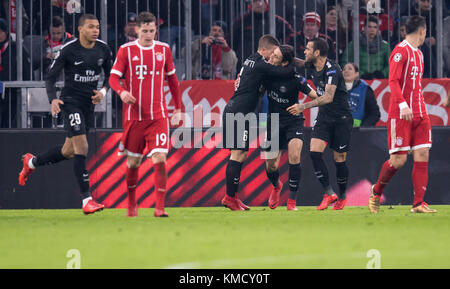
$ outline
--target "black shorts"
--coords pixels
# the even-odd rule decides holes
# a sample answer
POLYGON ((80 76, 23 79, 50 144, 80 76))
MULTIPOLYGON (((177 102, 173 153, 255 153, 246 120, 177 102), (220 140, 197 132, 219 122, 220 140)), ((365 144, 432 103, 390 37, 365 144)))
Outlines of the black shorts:
MULTIPOLYGON (((299 120, 286 122, 280 121, 279 128, 274 128, 278 133, 278 146, 279 150, 287 150, 289 142, 293 139, 299 139, 304 142, 304 119, 297 119, 299 120)), ((272 143, 277 140, 272 139, 271 131, 272 125, 269 117, 267 125, 267 129, 266 140, 272 143)), ((261 148, 265 151, 269 151, 273 149, 267 142, 263 148, 261 148)))
MULTIPOLYGON (((250 136, 253 136, 254 134, 250 135, 250 130, 249 132, 250 124, 247 120, 239 125, 237 121, 232 122, 234 123, 233 127, 228 127, 226 120, 226 113, 225 111, 222 117, 223 141, 223 148, 234 150, 241 150, 248 151, 249 147, 250 140, 250 136)), ((257 126, 255 129, 255 125, 252 125, 252 132, 258 132, 257 126)), ((234 113, 228 113, 234 116, 234 113)))
POLYGON ((90 127, 92 127, 94 122, 94 112, 93 108, 75 104, 65 103, 67 104, 61 105, 61 109, 62 115, 64 122, 64 126, 67 132, 67 136, 70 138, 74 136, 86 134, 88 133, 90 127))
POLYGON ((328 143, 330 148, 337 152, 348 152, 350 147, 351 132, 353 127, 353 118, 350 116, 344 116, 337 119, 329 117, 325 115, 318 115, 315 121, 315 123, 312 129, 311 138, 315 138, 320 139, 328 143))

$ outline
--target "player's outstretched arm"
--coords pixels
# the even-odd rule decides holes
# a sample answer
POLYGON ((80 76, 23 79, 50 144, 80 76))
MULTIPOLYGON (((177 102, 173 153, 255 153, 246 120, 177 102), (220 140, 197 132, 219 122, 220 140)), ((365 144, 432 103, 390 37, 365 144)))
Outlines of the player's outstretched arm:
MULTIPOLYGON (((333 101, 335 92, 337 87, 336 85, 328 84, 325 87, 325 92, 322 96, 318 97, 311 101, 306 103, 299 104, 295 104, 286 109, 289 113, 294 115, 298 115, 305 110, 309 108, 320 106, 330 103, 333 101)), ((312 90, 311 91, 311 92, 316 91, 312 90)), ((317 97, 317 92, 316 95, 317 97)))

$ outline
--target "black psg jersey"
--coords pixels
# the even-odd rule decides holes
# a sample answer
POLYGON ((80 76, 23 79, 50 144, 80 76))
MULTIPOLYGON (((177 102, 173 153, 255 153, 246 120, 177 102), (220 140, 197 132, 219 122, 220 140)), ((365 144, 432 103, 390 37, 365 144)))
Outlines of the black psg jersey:
POLYGON ((298 97, 299 91, 307 95, 309 94, 312 89, 309 85, 304 77, 297 74, 287 79, 277 78, 270 80, 264 81, 264 86, 266 89, 269 102, 269 113, 279 113, 280 122, 285 122, 296 121, 300 120, 303 116, 295 116, 287 112, 286 109, 294 104, 298 103, 298 97))
POLYGON ((46 82, 47 92, 50 102, 56 98, 55 82, 64 69, 65 76, 64 85, 61 95, 61 99, 66 103, 86 105, 88 104, 92 105, 92 100, 91 98, 94 94, 93 90, 98 90, 98 83, 103 68, 105 76, 103 86, 109 87, 109 77, 112 65, 112 54, 107 44, 100 40, 96 41, 94 47, 89 49, 82 46, 78 38, 65 44, 62 49, 58 52, 56 59, 52 62, 49 72, 46 77, 46 82))
POLYGON ((285 67, 271 65, 258 53, 254 53, 245 60, 239 74, 239 86, 225 108, 225 113, 241 113, 246 114, 255 111, 257 105, 261 87, 264 79, 268 77, 277 77, 284 78, 293 76, 295 72, 294 66, 292 65, 285 67))
POLYGON ((308 78, 312 80, 316 88, 317 95, 320 97, 325 93, 325 86, 328 84, 336 85, 336 89, 333 100, 332 102, 319 107, 319 116, 324 114, 332 118, 341 118, 344 116, 351 116, 352 114, 349 106, 347 90, 340 66, 328 59, 327 60, 322 71, 317 71, 313 65, 307 63, 306 72, 308 78))

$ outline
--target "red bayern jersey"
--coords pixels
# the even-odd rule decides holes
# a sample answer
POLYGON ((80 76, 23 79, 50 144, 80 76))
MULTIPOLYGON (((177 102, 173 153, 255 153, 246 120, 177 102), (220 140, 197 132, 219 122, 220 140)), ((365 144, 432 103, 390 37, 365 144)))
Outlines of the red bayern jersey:
POLYGON ((124 89, 128 90, 137 100, 133 105, 123 104, 123 120, 151 120, 164 118, 168 117, 167 109, 164 96, 164 82, 165 76, 169 76, 175 74, 175 68, 170 48, 168 44, 154 40, 152 46, 148 47, 142 47, 137 40, 125 44, 120 47, 117 54, 116 60, 110 72, 124 78, 122 85, 124 89))
POLYGON ((425 118, 427 115, 422 89, 422 77, 424 69, 423 53, 418 49, 413 47, 408 41, 404 40, 395 47, 390 56, 389 63, 389 84, 391 91, 389 114, 389 118, 400 118, 400 109, 406 105, 411 109, 414 118, 425 118))

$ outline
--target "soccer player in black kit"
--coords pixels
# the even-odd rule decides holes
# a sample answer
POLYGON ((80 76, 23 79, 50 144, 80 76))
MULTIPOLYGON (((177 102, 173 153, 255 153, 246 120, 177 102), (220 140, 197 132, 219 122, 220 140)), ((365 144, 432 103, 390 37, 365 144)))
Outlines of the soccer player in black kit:
POLYGON ((263 35, 259 40, 258 51, 247 58, 244 62, 237 80, 235 93, 225 107, 222 119, 223 129, 223 141, 224 147, 231 150, 231 155, 226 168, 226 194, 222 200, 222 205, 232 210, 246 210, 250 209, 235 195, 239 186, 241 167, 247 156, 251 132, 248 130, 255 127, 250 127, 249 121, 245 121, 245 128, 240 128, 238 122, 233 118, 241 116, 243 118, 250 119, 257 106, 259 96, 261 95, 261 86, 264 79, 271 77, 292 77, 296 71, 293 65, 285 67, 277 67, 270 64, 267 61, 272 53, 279 45, 278 40, 270 35, 263 35), (227 118, 230 122, 227 126, 227 118))
POLYGON ((109 84, 108 80, 112 64, 112 53, 106 43, 97 39, 99 35, 99 22, 95 15, 85 14, 80 18, 78 26, 79 38, 65 44, 51 65, 50 70, 46 78, 46 86, 47 94, 51 103, 51 111, 54 116, 62 111, 67 136, 64 145, 55 147, 40 155, 35 156, 28 152, 22 156, 23 168, 19 175, 19 184, 24 186, 30 174, 39 166, 54 164, 65 160, 74 159, 73 167, 76 178, 79 185, 83 204, 82 209, 85 214, 90 214, 103 209, 104 205, 95 202, 91 196, 89 186, 89 175, 86 168, 86 157, 88 153, 88 144, 86 135, 94 119, 94 106, 99 103, 106 94, 109 84), (55 82, 63 69, 65 73, 65 83, 59 100, 56 95, 55 82), (102 89, 97 92, 98 82, 102 69, 105 74, 105 78, 102 89))
MULTIPOLYGON (((296 199, 301 176, 301 152, 304 139, 303 140, 304 119, 302 114, 298 115, 293 115, 288 112, 289 108, 298 103, 298 95, 300 91, 314 99, 317 98, 317 94, 308 84, 305 78, 299 74, 295 74, 288 78, 274 78, 264 81, 263 85, 266 90, 269 102, 268 110, 270 114, 279 113, 278 141, 279 145, 279 150, 274 152, 269 152, 266 156, 266 173, 270 181, 274 187, 269 197, 269 207, 274 210, 280 203, 280 193, 283 185, 279 179, 279 173, 278 168, 283 149, 288 151, 289 173, 289 185, 290 193, 287 202, 287 209, 296 211, 296 199)), ((289 66, 294 60, 294 48, 289 45, 282 45, 275 49, 270 58, 269 63, 276 66, 289 66)), ((271 139, 271 118, 268 116, 267 138, 271 139)))
POLYGON ((349 107, 347 91, 340 66, 327 58, 329 48, 327 42, 321 38, 317 38, 308 42, 305 50, 306 70, 306 74, 313 82, 316 87, 316 92, 319 97, 309 102, 296 105, 289 110, 292 114, 298 114, 304 110, 313 107, 320 107, 312 132, 310 146, 310 154, 313 164, 316 176, 323 187, 325 193, 322 201, 316 210, 322 210, 327 209, 329 205, 335 202, 333 210, 343 210, 346 202, 346 190, 349 172, 346 162, 346 155, 349 150, 351 133, 353 125, 353 120, 351 111, 349 107), (336 174, 339 191, 339 198, 329 184, 328 170, 322 157, 324 150, 328 144, 334 152, 334 159, 336 167, 336 174))

